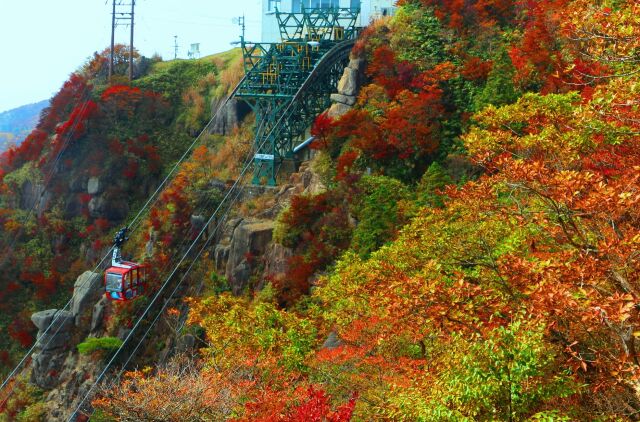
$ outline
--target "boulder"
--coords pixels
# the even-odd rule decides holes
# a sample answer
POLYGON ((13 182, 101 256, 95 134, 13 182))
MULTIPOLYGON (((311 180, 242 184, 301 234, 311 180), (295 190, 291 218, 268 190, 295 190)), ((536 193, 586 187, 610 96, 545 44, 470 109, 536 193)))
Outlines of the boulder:
POLYGON ((345 104, 341 103, 333 103, 329 109, 327 113, 329 117, 335 120, 336 119, 347 113, 347 112, 351 110, 351 107, 345 104))
POLYGON ((228 260, 229 256, 230 246, 229 245, 217 244, 214 250, 214 257, 215 267, 217 271, 223 271, 226 267, 228 260))
POLYGON ((349 67, 344 69, 343 75, 340 80, 338 84, 338 93, 345 95, 353 96, 357 94, 358 88, 358 71, 355 70, 349 67))
POLYGON ((76 317, 82 314, 87 310, 93 307, 96 302, 100 299, 104 291, 102 282, 102 278, 100 274, 89 271, 85 271, 82 275, 79 276, 74 284, 74 289, 73 293, 71 311, 76 317))
POLYGON ((256 262, 258 257, 262 256, 266 251, 268 245, 271 241, 275 222, 270 221, 245 220, 235 228, 231 241, 228 261, 226 267, 226 276, 232 288, 233 294, 239 294, 246 285, 256 262))
POLYGON ((30 180, 26 180, 21 187, 20 201, 19 205, 21 209, 30 209, 35 206, 40 206, 41 200, 44 194, 45 188, 44 186, 38 183, 33 184, 30 180))
POLYGON ((46 330, 55 318, 55 327, 60 327, 60 330, 69 330, 72 326, 74 318, 72 312, 53 309, 42 311, 32 314, 31 319, 34 324, 41 332, 46 330))
POLYGON ((93 309, 92 316, 90 331, 93 333, 101 328, 104 320, 104 316, 105 310, 109 302, 109 300, 103 295, 101 299, 95 304, 93 309))
POLYGON ((220 243, 227 244, 231 242, 231 239, 236 228, 243 222, 243 218, 234 218, 232 219, 228 219, 224 225, 222 230, 217 235, 220 243))
POLYGON ((293 250, 278 243, 271 243, 268 248, 265 254, 265 267, 264 274, 265 278, 275 278, 286 273, 288 269, 288 261, 293 255, 293 250))
POLYGON ((106 205, 106 201, 101 196, 96 196, 91 199, 88 204, 88 209, 91 216, 95 218, 97 217, 101 217, 104 211, 106 205))
POLYGON ((60 349, 64 349, 69 345, 70 335, 70 331, 74 323, 74 316, 71 312, 62 310, 50 309, 32 314, 31 319, 34 324, 38 329, 37 340, 37 347, 44 352, 60 349))
MULTIPOLYGON (((247 103, 236 99, 232 99, 225 105, 224 109, 220 110, 215 117, 210 129, 210 133, 224 135, 230 134, 233 130, 239 126, 239 122, 250 112, 250 108, 247 103)), ((215 114, 218 109, 222 104, 222 100, 218 99, 213 101, 211 105, 212 113, 215 114)))
POLYGON ((364 59, 360 58, 351 58, 347 68, 349 68, 358 72, 362 71, 364 67, 364 59))
POLYGON ((330 99, 335 102, 344 104, 349 106, 353 106, 354 105, 356 101, 356 97, 352 95, 344 95, 334 93, 330 95, 330 99))
POLYGON ((58 330, 58 327, 52 326, 50 330, 43 332, 39 332, 36 337, 38 342, 37 346, 44 352, 61 352, 68 348, 71 337, 71 333, 62 329, 58 330))
POLYGON ((46 352, 45 351, 32 354, 32 364, 31 381, 38 386, 44 389, 50 389, 58 385, 61 372, 66 358, 66 354, 46 352))
POLYGON ((227 277, 231 282, 232 293, 235 295, 240 295, 247 283, 250 278, 251 274, 251 265, 245 260, 244 260, 234 267, 227 273, 227 277))
POLYGON ((88 179, 87 184, 87 193, 93 195, 95 195, 101 193, 103 187, 98 177, 92 177, 88 179))
POLYGON ((324 342, 321 348, 324 349, 334 349, 343 345, 344 345, 344 342, 340 339, 335 331, 332 331, 324 342))

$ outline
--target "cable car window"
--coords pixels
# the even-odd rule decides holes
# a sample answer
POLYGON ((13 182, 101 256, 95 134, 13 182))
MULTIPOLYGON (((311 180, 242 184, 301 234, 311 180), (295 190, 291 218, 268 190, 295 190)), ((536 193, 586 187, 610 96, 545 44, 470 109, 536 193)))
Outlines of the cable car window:
POLYGON ((126 289, 130 288, 131 282, 131 271, 126 273, 125 272, 124 278, 125 284, 124 282, 125 289, 126 289))
POLYGON ((112 292, 117 291, 121 291, 121 275, 116 273, 107 273, 106 280, 106 290, 112 292))

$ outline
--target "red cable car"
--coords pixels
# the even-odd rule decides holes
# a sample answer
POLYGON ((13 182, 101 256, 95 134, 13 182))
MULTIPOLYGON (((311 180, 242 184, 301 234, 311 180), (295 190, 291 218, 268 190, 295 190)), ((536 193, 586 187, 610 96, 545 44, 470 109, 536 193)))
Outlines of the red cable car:
POLYGON ((112 266, 105 271, 105 294, 110 300, 121 301, 125 301, 133 299, 143 294, 144 289, 146 282, 146 265, 139 264, 122 260, 120 251, 123 243, 127 240, 126 234, 127 228, 125 227, 118 232, 114 239, 114 247, 112 261, 112 266))

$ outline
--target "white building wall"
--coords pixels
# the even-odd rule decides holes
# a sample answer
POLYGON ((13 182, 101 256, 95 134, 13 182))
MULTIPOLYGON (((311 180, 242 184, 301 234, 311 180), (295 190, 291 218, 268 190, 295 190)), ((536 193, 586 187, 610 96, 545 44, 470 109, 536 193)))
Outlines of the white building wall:
POLYGON ((361 12, 357 22, 357 26, 366 26, 372 20, 380 17, 385 14, 393 14, 395 0, 262 0, 262 42, 277 42, 281 41, 276 17, 274 12, 276 7, 282 12, 288 13, 295 12, 299 12, 302 4, 305 8, 330 7, 334 7, 347 8, 360 6, 361 12))

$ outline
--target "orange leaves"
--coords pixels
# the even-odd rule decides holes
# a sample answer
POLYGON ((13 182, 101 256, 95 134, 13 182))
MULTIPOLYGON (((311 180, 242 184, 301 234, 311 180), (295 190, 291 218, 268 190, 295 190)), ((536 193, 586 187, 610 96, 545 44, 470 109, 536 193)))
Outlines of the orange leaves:
POLYGON ((204 368, 200 362, 194 362, 183 356, 178 356, 166 366, 151 374, 147 371, 127 372, 121 384, 108 385, 100 390, 100 396, 92 402, 93 406, 116 418, 142 420, 151 418, 159 420, 206 420, 210 418, 220 420, 228 418, 237 405, 238 391, 233 372, 216 373, 204 368))

